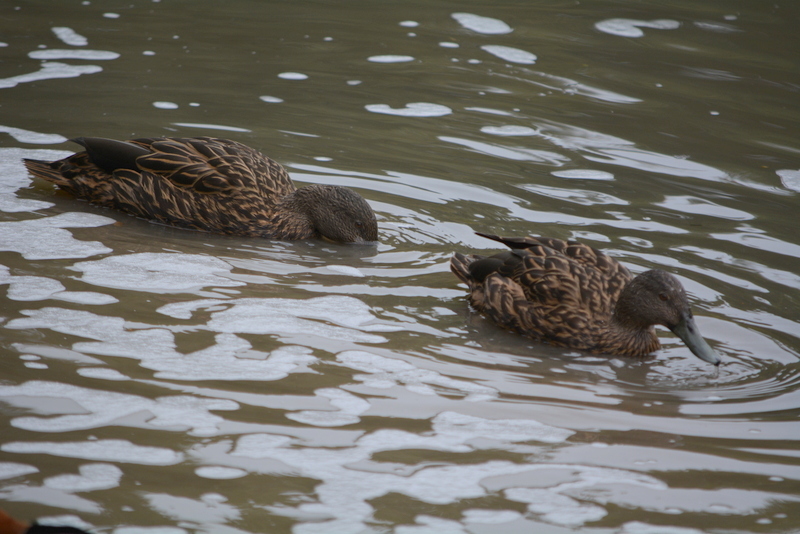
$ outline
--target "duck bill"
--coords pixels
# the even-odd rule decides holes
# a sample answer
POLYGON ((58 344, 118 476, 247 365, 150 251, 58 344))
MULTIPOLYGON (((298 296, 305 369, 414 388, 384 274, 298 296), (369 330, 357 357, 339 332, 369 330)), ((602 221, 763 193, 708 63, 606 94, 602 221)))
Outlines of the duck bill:
POLYGON ((707 343, 700 333, 693 318, 687 314, 683 314, 681 321, 674 327, 670 330, 681 338, 687 346, 696 356, 705 361, 714 365, 719 365, 721 361, 720 357, 707 343))

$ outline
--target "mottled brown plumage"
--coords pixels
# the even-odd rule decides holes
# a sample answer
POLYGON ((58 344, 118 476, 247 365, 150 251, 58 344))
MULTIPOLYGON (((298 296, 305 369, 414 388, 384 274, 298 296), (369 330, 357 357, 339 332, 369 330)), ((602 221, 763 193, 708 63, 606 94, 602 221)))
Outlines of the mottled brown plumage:
POLYGON ((373 242, 378 240, 376 218, 371 208, 362 197, 348 188, 325 185, 311 185, 297 189, 282 166, 259 152, 235 141, 206 137, 137 139, 126 142, 97 138, 80 138, 72 140, 87 149, 57 162, 25 160, 26 166, 33 175, 51 182, 78 198, 169 225, 217 233, 294 240, 323 237, 338 242, 373 242))
POLYGON ((653 325, 662 324, 680 336, 698 357, 716 365, 720 359, 701 337, 695 325, 684 289, 675 277, 661 270, 651 270, 634 277, 627 268, 614 259, 591 247, 577 242, 541 237, 507 238, 481 233, 477 234, 502 243, 512 249, 489 257, 455 253, 451 260, 451 271, 470 287, 469 301, 475 309, 484 313, 496 323, 524 335, 556 345, 597 353, 633 356, 645 356, 661 347, 653 325))

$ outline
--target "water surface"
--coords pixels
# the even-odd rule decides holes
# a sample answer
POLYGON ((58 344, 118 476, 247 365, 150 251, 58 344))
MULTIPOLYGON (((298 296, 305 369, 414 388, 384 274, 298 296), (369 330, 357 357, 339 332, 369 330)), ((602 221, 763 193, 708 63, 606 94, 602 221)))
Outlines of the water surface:
POLYGON ((28 2, 0 7, 0 272, 2 352, 0 382, 0 505, 20 517, 49 517, 106 532, 480 533, 565 532, 611 533, 792 532, 800 528, 800 311, 800 242, 796 230, 800 174, 797 6, 782 2, 504 2, 192 2, 28 2), (373 248, 232 238, 168 228, 79 202, 26 175, 21 158, 58 159, 77 149, 65 140, 82 135, 111 137, 212 135, 243 141, 284 164, 297 182, 350 186, 366 197, 378 214, 381 244, 373 248), (578 238, 622 260, 635 272, 658 267, 677 274, 688 290, 701 331, 724 360, 718 370, 696 358, 670 333, 662 330, 663 351, 645 360, 591 356, 544 345, 505 332, 470 310, 448 263, 452 251, 487 253, 497 248, 473 232, 578 238))

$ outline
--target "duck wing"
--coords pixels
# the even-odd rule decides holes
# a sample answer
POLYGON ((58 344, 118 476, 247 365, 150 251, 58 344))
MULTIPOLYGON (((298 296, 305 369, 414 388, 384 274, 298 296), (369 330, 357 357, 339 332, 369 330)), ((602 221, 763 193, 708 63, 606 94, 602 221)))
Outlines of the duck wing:
POLYGON ((180 188, 199 194, 256 195, 266 199, 278 199, 296 190, 284 167, 256 150, 235 141, 206 137, 193 138, 165 138, 135 139, 130 142, 148 150, 148 154, 136 159, 137 169, 164 178, 180 188))
POLYGON ((530 236, 519 238, 511 238, 479 233, 478 235, 503 243, 514 251, 525 252, 521 257, 526 261, 509 261, 501 272, 507 273, 521 284, 530 300, 547 302, 560 300, 571 305, 584 307, 596 317, 610 316, 622 290, 633 277, 629 270, 615 259, 592 247, 575 241, 566 241, 554 238, 530 236))
POLYGON ((79 138, 74 140, 87 150, 53 163, 26 159, 25 164, 34 175, 50 181, 79 198, 141 217, 180 227, 239 235, 270 236, 275 232, 274 218, 281 198, 297 190, 282 165, 253 149, 235 141, 205 137, 192 138, 143 138, 125 142, 96 138, 79 138))

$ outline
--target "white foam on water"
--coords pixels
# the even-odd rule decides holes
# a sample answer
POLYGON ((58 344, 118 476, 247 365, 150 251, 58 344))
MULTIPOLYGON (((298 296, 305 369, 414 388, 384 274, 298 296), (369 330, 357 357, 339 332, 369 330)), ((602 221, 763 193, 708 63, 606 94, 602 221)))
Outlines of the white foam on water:
POLYGON ((618 18, 611 18, 595 23, 595 28, 600 31, 609 34, 617 36, 636 38, 641 37, 645 34, 640 28, 648 28, 664 30, 670 30, 680 28, 680 22, 668 19, 660 19, 647 21, 634 19, 618 18))
POLYGON ((614 174, 604 171, 589 169, 569 169, 567 170, 550 171, 552 175, 560 178, 571 179, 594 180, 614 180, 614 174))
POLYGON ((82 492, 102 490, 118 487, 123 474, 122 470, 111 464, 98 463, 94 464, 84 464, 79 467, 79 474, 74 474, 60 475, 49 477, 44 480, 44 486, 50 488, 56 489, 67 492, 82 492))
MULTIPOLYGON (((206 436, 215 435, 223 420, 220 416, 212 414, 210 410, 238 410, 238 404, 232 401, 188 396, 167 396, 154 399, 128 394, 87 388, 49 381, 30 381, 16 386, 0 386, 0 397, 10 404, 15 405, 21 397, 67 399, 86 411, 81 413, 70 413, 48 417, 22 416, 11 418, 11 425, 16 428, 39 432, 64 432, 103 427, 113 423, 119 425, 126 418, 138 413, 150 413, 145 421, 131 419, 127 425, 163 430, 185 431, 192 435, 206 436)), ((101 460, 111 460, 114 458, 81 456, 88 459, 101 460)))
POLYGON ((713 181, 729 181, 729 177, 725 172, 710 166, 684 158, 662 154, 637 148, 632 141, 570 125, 546 121, 542 121, 535 129, 536 135, 563 149, 579 152, 586 160, 599 163, 623 166, 639 170, 669 175, 713 181))
POLYGON ((259 99, 265 102, 270 103, 280 103, 284 102, 284 100, 280 98, 271 96, 263 95, 265 96, 260 96, 259 99))
POLYGON ((305 80, 309 76, 303 73, 293 72, 284 72, 278 74, 278 77, 283 79, 290 80, 305 80))
MULTIPOLYGON (((244 133, 252 132, 249 129, 232 126, 206 123, 195 123, 177 122, 172 124, 176 126, 192 128, 196 128, 214 130, 228 131, 244 133)), ((194 103, 190 103, 190 106, 197 106, 200 104, 194 103)))
POLYGON ((463 511, 463 519, 464 523, 495 525, 512 522, 522 518, 522 514, 516 511, 510 510, 471 509, 463 511))
POLYGON ((663 525, 652 525, 645 523, 636 521, 632 521, 624 524, 619 532, 622 534, 704 534, 705 531, 692 528, 663 525))
POLYGON ((532 128, 523 126, 507 125, 501 126, 486 126, 481 128, 481 132, 501 136, 528 136, 535 135, 536 131, 532 128))
POLYGON ((337 355, 337 360, 349 368, 367 373, 363 375, 355 375, 354 379, 361 381, 367 386, 378 389, 386 389, 398 386, 403 386, 414 393, 424 395, 437 395, 436 387, 443 389, 448 392, 457 391, 463 394, 468 401, 481 401, 497 397, 497 391, 493 388, 462 380, 453 379, 431 370, 421 369, 403 360, 384 357, 364 351, 345 351, 337 355))
MULTIPOLYGON (((66 514, 62 515, 56 515, 40 516, 36 518, 36 522, 41 525, 58 527, 61 526, 67 526, 76 528, 86 530, 91 532, 94 528, 92 524, 85 521, 76 515, 66 514)), ((94 505, 89 511, 96 514, 102 511, 101 507, 94 505)), ((69 507, 68 503, 62 502, 59 498, 59 504, 62 506, 69 507)), ((81 509, 76 507, 76 509, 81 509)), ((39 488, 31 488, 35 489, 39 488)))
MULTIPOLYGON (((513 116, 513 114, 507 111, 490 108, 480 107, 466 107, 465 110, 471 111, 475 111, 494 115, 509 116, 513 116)), ((525 128, 523 127, 507 126, 503 126, 496 129, 501 130, 505 128, 525 128)), ((486 128, 494 128, 492 127, 483 127, 486 128)))
POLYGON ((128 526, 115 528, 112 534, 189 534, 186 530, 178 527, 168 526, 152 526, 148 527, 128 526))
POLYGON ((625 206, 631 203, 628 201, 612 195, 591 190, 583 190, 572 188, 560 188, 547 186, 536 184, 527 184, 519 186, 526 190, 546 197, 586 206, 593 205, 616 205, 625 206))
POLYGON ((114 369, 107 368, 93 367, 89 368, 85 367, 81 367, 76 370, 77 374, 84 377, 115 381, 122 381, 129 380, 131 379, 127 376, 114 369))
POLYGON ((509 62, 521 64, 534 64, 538 58, 535 54, 526 51, 511 47, 499 45, 482 45, 481 49, 499 58, 509 62))
POLYGON ((476 437, 480 437, 503 442, 512 442, 537 441, 545 443, 563 443, 574 433, 573 431, 546 425, 532 419, 523 419, 515 420, 509 419, 493 420, 476 417, 454 412, 442 412, 433 418, 433 426, 438 436, 456 442, 466 442, 476 437))
POLYGON ((400 63, 413 61, 415 59, 413 56, 403 55, 376 55, 368 58, 368 61, 376 63, 400 63))
POLYGON ((464 146, 475 152, 513 161, 530 161, 559 166, 564 164, 570 161, 569 157, 556 152, 520 147, 505 146, 500 144, 488 143, 467 139, 445 136, 440 136, 439 140, 464 146))
POLYGON ((17 252, 27 259, 34 260, 76 258, 83 258, 113 252, 110 248, 97 241, 77 241, 66 228, 86 228, 103 226, 114 223, 113 219, 91 213, 81 213, 71 212, 45 218, 10 222, 0 222, 0 250, 17 252))
POLYGON ((11 276, 7 267, 0 265, 0 285, 9 284, 7 299, 19 301, 34 301, 54 299, 89 305, 100 305, 118 302, 116 298, 103 294, 91 292, 74 292, 66 291, 64 286, 58 281, 44 277, 30 276, 11 276))
POLYGON ((178 527, 168 526, 152 526, 148 527, 128 526, 115 528, 112 534, 189 534, 186 530, 178 527))
POLYGON ((238 521, 241 517, 241 512, 235 506, 225 503, 225 498, 216 494, 204 494, 198 499, 179 497, 163 493, 159 494, 153 493, 143 493, 142 495, 148 502, 149 508, 177 522, 186 522, 193 525, 204 525, 207 532, 214 532, 236 534, 243 532, 229 527, 225 523, 238 521))
MULTIPOLYGON (((295 345, 283 345, 269 352, 253 351, 250 342, 228 331, 216 334, 213 345, 187 354, 176 351, 174 334, 166 328, 137 324, 133 329, 122 318, 97 315, 86 311, 49 307, 36 310, 24 310, 22 314, 28 316, 13 319, 5 326, 11 329, 46 328, 91 340, 77 342, 72 346, 75 351, 139 360, 144 368, 155 370, 157 378, 185 381, 202 380, 249 380, 270 381, 279 380, 294 372, 310 372, 309 367, 317 361, 308 348, 295 345)), ((360 333, 355 330, 299 319, 277 309, 277 314, 291 332, 306 334, 315 333, 323 337, 332 336, 336 339, 350 339, 372 341, 384 341, 382 337, 360 333)), ((246 309, 242 312, 255 321, 256 325, 240 324, 236 316, 224 316, 220 322, 223 327, 238 330, 252 328, 262 329, 281 328, 270 319, 265 319, 263 328, 260 316, 251 317, 246 309)), ((310 314, 316 314, 318 310, 304 309, 310 314)), ((285 305, 296 310, 288 299, 285 305)), ((329 314, 336 315, 335 308, 329 314)))
POLYGON ((188 381, 215 380, 241 381, 246 380, 269 381, 280 380, 295 372, 310 372, 309 367, 318 361, 307 347, 284 345, 268 353, 253 351, 249 342, 233 334, 224 333, 215 335, 215 345, 188 354, 169 357, 142 358, 142 366, 156 371, 155 376, 160 379, 188 381))
POLYGON ((490 35, 495 35, 511 33, 513 30, 510 26, 501 20, 493 18, 481 16, 469 13, 458 12, 451 15, 461 26, 467 29, 478 33, 490 35))
POLYGON ((4 480, 39 472, 39 469, 31 465, 20 463, 3 461, 5 462, 0 462, 0 480, 4 480))
POLYGON ((699 197, 691 196, 668 196, 662 201, 653 205, 664 207, 672 210, 695 215, 704 215, 737 221, 750 220, 754 218, 753 214, 740 210, 724 206, 699 197))
POLYGON ((88 42, 87 38, 79 34, 69 27, 54 27, 50 29, 61 41, 70 46, 86 46, 88 42))
MULTIPOLYGON (((20 167, 27 177, 28 174, 21 161, 15 161, 17 156, 20 160, 23 158, 50 160, 58 160, 72 153, 53 150, 32 150, 9 147, 0 149, 3 153, 0 157, 0 161, 4 165, 20 167)), ((49 134, 0 125, 0 133, 6 133, 21 143, 36 144, 59 144, 67 141, 67 138, 58 134, 49 134)))
POLYGON ((775 171, 780 178, 782 183, 785 188, 796 192, 800 192, 800 170, 786 169, 783 169, 775 171))
POLYGON ((75 263, 70 269, 83 273, 81 280, 87 283, 102 287, 159 293, 169 293, 192 292, 208 287, 222 287, 226 288, 244 286, 244 282, 233 280, 224 275, 231 273, 232 267, 226 262, 212 256, 178 253, 136 253, 132 254, 111 256, 98 260, 75 263))
MULTIPOLYGON (((378 461, 374 460, 377 452, 425 449, 456 453, 474 451, 477 443, 493 449, 515 450, 530 447, 529 442, 561 443, 574 433, 569 430, 550 427, 533 420, 486 419, 455 412, 443 412, 432 419, 431 431, 420 434, 391 429, 380 429, 356 438, 351 446, 324 447, 307 446, 298 438, 266 434, 251 434, 240 437, 230 454, 232 465, 241 466, 240 457, 272 460, 297 476, 307 476, 321 481, 315 488, 317 502, 298 502, 290 508, 269 508, 276 513, 284 515, 312 514, 322 520, 296 525, 296 531, 306 534, 314 533, 358 531, 374 511, 368 501, 387 494, 398 493, 430 504, 447 504, 470 498, 481 498, 491 493, 484 481, 511 477, 515 480, 523 466, 507 461, 418 466, 378 461)), ((464 515, 472 518, 475 524, 498 524, 519 519, 519 513, 512 511, 475 511, 464 515)), ((354 400, 348 394, 336 393, 334 388, 318 390, 352 414, 367 408, 360 397, 354 400)), ((215 461, 224 466, 217 447, 209 444, 215 461)), ((201 459, 205 457, 201 448, 193 452, 201 459)))
POLYGON ((452 109, 446 106, 432 103, 418 102, 408 104, 403 108, 392 108, 388 105, 384 104, 371 104, 364 106, 369 112, 409 117, 438 117, 448 115, 452 113, 452 109))
POLYGON ((178 109, 179 105, 177 103, 166 101, 156 101, 151 104, 155 107, 159 109, 163 109, 167 110, 178 109))
POLYGON ((330 404, 338 409, 338 411, 308 410, 286 414, 287 418, 303 423, 315 426, 328 427, 343 426, 360 422, 360 415, 369 410, 370 404, 365 400, 338 388, 323 388, 315 391, 316 396, 327 399, 330 404))
POLYGON ((399 525, 394 530, 394 534, 467 534, 467 532, 458 521, 441 518, 422 514, 415 517, 416 525, 399 525))
POLYGON ((42 62, 40 70, 30 73, 15 76, 7 78, 0 79, 0 88, 10 88, 22 83, 27 83, 44 80, 53 79, 72 78, 87 74, 93 74, 102 72, 102 67, 94 65, 73 65, 57 62, 42 62))
POLYGON ((342 265, 327 265, 326 268, 335 272, 342 274, 361 278, 365 277, 364 273, 355 267, 342 265))
POLYGON ((136 445, 127 440, 113 439, 103 439, 101 440, 74 442, 47 442, 43 441, 31 442, 8 442, 0 445, 0 450, 11 453, 34 454, 46 454, 55 456, 112 462, 129 463, 144 465, 173 465, 181 462, 183 458, 182 454, 166 448, 136 445))
POLYGON ((241 436, 237 441, 234 449, 230 453, 231 456, 237 456, 258 459, 270 457, 273 453, 274 449, 286 446, 292 444, 292 438, 278 435, 254 433, 241 436))
POLYGON ((44 49, 29 52, 28 56, 33 59, 50 60, 74 59, 83 60, 113 60, 119 58, 120 54, 112 51, 61 49, 44 49))
POLYGON ((567 527, 579 527, 589 522, 598 521, 607 515, 607 511, 603 508, 593 504, 583 503, 565 495, 547 489, 529 488, 511 488, 504 491, 505 497, 511 500, 528 503, 528 510, 546 522, 567 527))
POLYGON ((359 300, 348 296, 324 296, 304 300, 292 299, 268 299, 250 298, 223 300, 210 299, 168 304, 159 308, 157 312, 173 317, 187 319, 197 310, 223 306, 227 309, 213 312, 206 326, 212 331, 224 333, 275 334, 301 334, 339 340, 372 343, 381 343, 387 341, 382 337, 364 332, 403 329, 400 324, 377 323, 368 306, 359 300))
POLYGON ((226 480, 240 478, 247 475, 247 471, 241 469, 219 466, 204 466, 196 469, 195 474, 202 478, 217 480, 226 480))
POLYGON ((518 81, 524 82, 541 87, 550 91, 557 91, 567 95, 574 95, 583 96, 607 102, 629 104, 642 102, 640 98, 631 97, 610 91, 590 86, 570 78, 559 76, 537 71, 527 70, 524 77, 508 75, 498 74, 518 81))
POLYGON ((50 345, 42 345, 19 343, 12 343, 12 347, 21 354, 27 353, 31 353, 36 359, 45 358, 68 361, 76 363, 92 365, 101 365, 105 363, 100 360, 75 351, 50 345))

